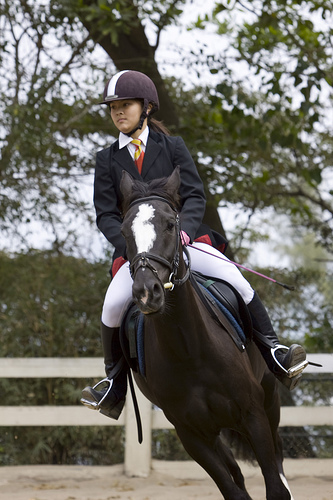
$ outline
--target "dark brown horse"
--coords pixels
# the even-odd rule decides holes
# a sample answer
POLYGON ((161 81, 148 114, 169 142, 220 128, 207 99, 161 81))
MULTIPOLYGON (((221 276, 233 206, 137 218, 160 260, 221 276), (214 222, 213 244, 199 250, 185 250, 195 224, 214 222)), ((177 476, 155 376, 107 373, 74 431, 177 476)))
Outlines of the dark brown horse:
POLYGON ((163 410, 168 420, 173 424, 184 447, 192 458, 203 467, 212 478, 226 500, 251 500, 246 490, 242 473, 225 441, 221 437, 222 429, 231 429, 250 445, 261 468, 265 481, 267 500, 292 500, 282 466, 282 451, 278 430, 280 407, 275 377, 268 372, 256 346, 251 341, 243 353, 237 346, 230 336, 231 325, 228 321, 218 322, 209 313, 196 292, 189 277, 189 270, 184 258, 179 236, 179 216, 177 210, 178 191, 180 180, 177 168, 169 178, 153 182, 148 185, 135 181, 124 171, 120 189, 125 199, 122 231, 127 245, 127 252, 133 279, 133 298, 145 317, 145 377, 134 373, 139 388, 148 399, 163 410))

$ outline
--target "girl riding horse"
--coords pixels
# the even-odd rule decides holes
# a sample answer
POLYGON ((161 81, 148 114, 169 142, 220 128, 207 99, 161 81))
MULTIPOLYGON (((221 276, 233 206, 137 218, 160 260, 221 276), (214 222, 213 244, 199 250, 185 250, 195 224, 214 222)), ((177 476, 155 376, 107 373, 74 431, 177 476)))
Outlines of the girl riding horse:
MULTIPOLYGON (((101 319, 101 334, 107 378, 93 387, 86 387, 82 392, 81 402, 88 407, 97 410, 112 418, 118 419, 124 405, 127 387, 127 372, 119 340, 119 329, 123 314, 132 299, 132 280, 126 254, 126 244, 121 232, 123 218, 121 208, 123 200, 120 190, 120 183, 123 171, 127 171, 135 179, 147 182, 152 180, 170 176, 176 167, 180 167, 181 227, 181 238, 189 253, 193 270, 229 282, 240 294, 246 303, 252 319, 255 341, 268 367, 284 385, 291 390, 296 386, 307 363, 305 349, 295 344, 289 348, 280 344, 265 308, 258 295, 236 267, 224 257, 217 259, 226 243, 223 237, 202 223, 205 210, 205 197, 203 185, 193 160, 181 137, 171 137, 163 125, 151 116, 160 108, 156 87, 150 78, 137 71, 125 70, 114 75, 105 86, 102 104, 109 106, 112 120, 119 132, 119 138, 109 147, 97 153, 94 186, 94 202, 98 227, 107 239, 115 248, 111 273, 112 279, 105 297, 101 319)), ((150 242, 149 227, 140 226, 142 246, 150 242)))

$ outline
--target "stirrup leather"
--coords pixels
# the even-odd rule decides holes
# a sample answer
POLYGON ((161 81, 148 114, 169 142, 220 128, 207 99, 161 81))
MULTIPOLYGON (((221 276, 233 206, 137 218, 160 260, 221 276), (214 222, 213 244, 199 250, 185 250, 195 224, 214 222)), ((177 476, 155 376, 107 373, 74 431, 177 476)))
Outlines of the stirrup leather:
POLYGON ((271 353, 274 360, 277 365, 288 377, 288 378, 292 378, 300 374, 301 374, 308 364, 308 360, 303 360, 302 362, 295 365, 287 369, 279 362, 276 356, 276 351, 281 349, 287 351, 287 353, 289 349, 288 347, 281 344, 279 344, 272 348, 271 349, 271 353))
POLYGON ((84 397, 80 400, 82 404, 93 410, 100 410, 103 402, 106 399, 112 388, 113 383, 113 379, 108 379, 110 378, 106 377, 100 381, 91 389, 96 390, 96 388, 104 383, 108 383, 110 385, 109 386, 104 395, 99 402, 86 399, 84 397))

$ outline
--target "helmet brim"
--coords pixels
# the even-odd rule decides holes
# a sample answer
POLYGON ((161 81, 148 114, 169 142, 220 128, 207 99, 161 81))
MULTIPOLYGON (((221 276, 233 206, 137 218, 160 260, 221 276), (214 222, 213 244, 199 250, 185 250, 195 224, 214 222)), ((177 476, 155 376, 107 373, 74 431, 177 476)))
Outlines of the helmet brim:
POLYGON ((137 100, 137 98, 129 97, 122 97, 110 96, 109 98, 107 97, 101 102, 97 103, 101 105, 104 104, 108 104, 115 101, 128 100, 137 100))

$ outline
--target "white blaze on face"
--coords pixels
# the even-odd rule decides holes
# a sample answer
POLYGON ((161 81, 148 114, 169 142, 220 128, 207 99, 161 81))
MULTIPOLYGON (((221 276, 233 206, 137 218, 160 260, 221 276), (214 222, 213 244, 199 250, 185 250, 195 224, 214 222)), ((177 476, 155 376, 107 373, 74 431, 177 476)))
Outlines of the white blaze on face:
POLYGON ((143 204, 139 206, 139 210, 134 219, 132 225, 132 229, 134 236, 137 248, 137 253, 147 252, 151 249, 156 238, 156 234, 154 226, 151 221, 154 215, 155 209, 151 205, 143 204))

